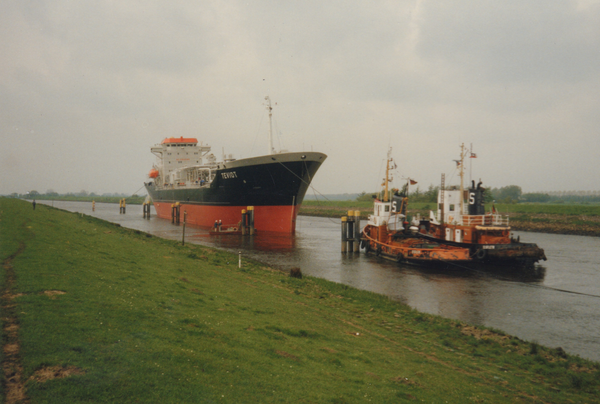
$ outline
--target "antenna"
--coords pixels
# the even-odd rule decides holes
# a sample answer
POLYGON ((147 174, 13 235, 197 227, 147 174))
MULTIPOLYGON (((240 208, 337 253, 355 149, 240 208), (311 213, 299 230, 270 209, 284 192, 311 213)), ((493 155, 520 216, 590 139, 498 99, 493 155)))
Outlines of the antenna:
POLYGON ((270 155, 273 154, 273 150, 272 129, 272 110, 271 101, 269 96, 265 96, 265 100, 267 101, 267 110, 269 113, 269 127, 268 148, 268 153, 266 153, 270 155))
POLYGON ((387 157, 386 168, 386 175, 384 181, 384 192, 385 190, 384 197, 384 202, 388 202, 389 200, 388 196, 389 194, 389 182, 390 180, 389 175, 391 156, 392 148, 390 145, 387 157))

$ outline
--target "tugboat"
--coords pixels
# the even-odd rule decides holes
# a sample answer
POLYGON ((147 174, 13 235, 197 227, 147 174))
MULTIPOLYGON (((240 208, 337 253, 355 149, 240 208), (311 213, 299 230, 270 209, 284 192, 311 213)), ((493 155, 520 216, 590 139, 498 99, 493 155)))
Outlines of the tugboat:
POLYGON ((382 200, 376 199, 374 203, 374 212, 361 234, 361 245, 368 253, 372 251, 377 255, 395 260, 400 263, 433 265, 477 267, 492 265, 496 266, 529 267, 541 260, 546 260, 544 251, 535 244, 525 243, 511 237, 508 217, 499 215, 493 207, 490 213, 485 214, 484 197, 485 188, 473 182, 471 188, 465 190, 463 185, 464 171, 464 159, 467 153, 463 144, 461 150, 461 158, 457 162, 460 170, 461 186, 446 189, 443 183, 438 195, 438 204, 437 215, 430 211, 430 218, 423 220, 418 217, 408 223, 406 213, 408 202, 408 187, 413 181, 409 179, 402 192, 392 190, 390 198, 389 185, 391 179, 389 173, 392 164, 391 149, 388 153, 386 175, 384 179, 382 200))

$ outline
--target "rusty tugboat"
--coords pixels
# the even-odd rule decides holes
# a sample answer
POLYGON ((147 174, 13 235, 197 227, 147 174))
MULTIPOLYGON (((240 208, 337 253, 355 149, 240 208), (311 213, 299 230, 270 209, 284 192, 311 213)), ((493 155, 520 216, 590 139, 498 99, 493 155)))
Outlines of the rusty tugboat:
POLYGON ((374 210, 361 234, 361 246, 367 252, 402 263, 416 264, 432 266, 452 266, 474 268, 494 266, 518 268, 532 268, 536 262, 546 259, 543 249, 532 243, 523 243, 511 236, 508 216, 501 216, 494 207, 490 212, 485 213, 484 198, 485 188, 473 181, 469 189, 464 189, 463 183, 464 173, 464 159, 468 153, 461 144, 461 159, 456 161, 460 172, 461 183, 459 187, 445 187, 442 175, 442 185, 438 194, 437 213, 431 211, 429 219, 414 218, 410 223, 407 219, 408 189, 410 184, 417 184, 410 178, 401 193, 396 189, 389 191, 390 175, 390 168, 394 163, 389 149, 386 170, 381 197, 374 200, 374 210))

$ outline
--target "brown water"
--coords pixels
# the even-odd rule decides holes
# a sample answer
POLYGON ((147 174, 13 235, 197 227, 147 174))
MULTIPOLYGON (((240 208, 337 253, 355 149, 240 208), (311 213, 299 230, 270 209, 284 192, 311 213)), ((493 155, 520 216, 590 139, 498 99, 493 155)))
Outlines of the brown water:
MULTIPOLYGON (((340 220, 299 216, 296 234, 292 236, 258 234, 254 237, 228 236, 212 237, 203 229, 186 226, 186 242, 218 247, 253 258, 283 269, 300 266, 303 274, 322 278, 386 295, 421 311, 498 329, 523 339, 551 347, 561 347, 570 353, 600 362, 600 242, 600 238, 521 232, 514 232, 522 241, 536 243, 545 250, 548 261, 536 267, 536 272, 527 275, 474 271, 457 268, 453 270, 433 270, 401 265, 361 253, 344 255, 340 253, 340 220)), ((92 212, 91 203, 73 202, 54 202, 55 207, 83 213, 166 238, 181 240, 182 228, 154 216, 150 220, 142 219, 142 206, 127 206, 127 214, 120 216, 118 205, 96 203, 96 211, 92 212)))

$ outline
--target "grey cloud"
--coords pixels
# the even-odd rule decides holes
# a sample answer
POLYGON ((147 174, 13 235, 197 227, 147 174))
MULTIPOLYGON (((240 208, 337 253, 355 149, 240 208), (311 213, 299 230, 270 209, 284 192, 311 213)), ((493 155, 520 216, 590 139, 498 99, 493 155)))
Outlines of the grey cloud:
POLYGON ((578 10, 574 1, 481 1, 473 2, 451 1, 429 1, 423 3, 417 51, 423 58, 432 59, 440 58, 460 67, 474 76, 481 75, 485 81, 519 82, 558 80, 568 82, 587 80, 600 69, 600 55, 597 51, 599 45, 600 5, 596 4, 589 9, 578 10))

